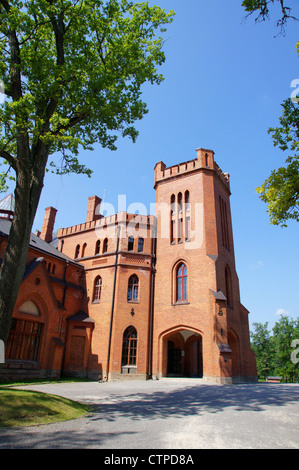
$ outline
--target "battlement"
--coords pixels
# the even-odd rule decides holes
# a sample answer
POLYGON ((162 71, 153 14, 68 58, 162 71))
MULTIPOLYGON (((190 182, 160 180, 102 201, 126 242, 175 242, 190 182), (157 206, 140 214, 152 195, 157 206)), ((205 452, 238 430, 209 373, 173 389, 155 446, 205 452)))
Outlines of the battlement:
POLYGON ((214 160, 214 151, 206 149, 200 148, 196 150, 197 154, 197 158, 181 163, 168 167, 161 161, 157 163, 154 169, 155 173, 155 183, 154 188, 159 183, 170 178, 176 177, 180 175, 190 173, 199 170, 210 170, 215 171, 221 180, 228 190, 230 190, 229 174, 223 172, 218 165, 214 160))
POLYGON ((127 225, 131 224, 143 226, 150 226, 154 227, 156 218, 153 216, 130 214, 126 212, 119 212, 119 213, 109 216, 79 224, 77 225, 59 229, 57 235, 58 238, 60 238, 72 235, 91 230, 105 228, 109 226, 116 226, 120 224, 127 225))

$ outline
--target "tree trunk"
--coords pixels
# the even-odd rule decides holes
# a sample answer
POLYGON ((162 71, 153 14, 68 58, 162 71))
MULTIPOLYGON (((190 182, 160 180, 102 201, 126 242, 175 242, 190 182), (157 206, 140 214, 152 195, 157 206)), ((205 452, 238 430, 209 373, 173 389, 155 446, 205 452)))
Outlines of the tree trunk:
POLYGON ((37 209, 42 189, 45 170, 48 154, 43 153, 35 157, 39 162, 34 172, 32 168, 26 168, 18 171, 15 192, 15 206, 14 215, 6 247, 0 272, 0 338, 6 346, 10 329, 12 316, 22 279, 24 274, 32 227, 37 209))

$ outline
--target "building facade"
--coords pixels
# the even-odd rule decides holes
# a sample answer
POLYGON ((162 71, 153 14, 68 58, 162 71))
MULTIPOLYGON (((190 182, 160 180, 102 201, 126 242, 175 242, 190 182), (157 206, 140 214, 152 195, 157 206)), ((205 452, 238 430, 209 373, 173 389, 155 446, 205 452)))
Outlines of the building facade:
MULTIPOLYGON (((35 355, 31 355, 32 368, 45 375, 79 375, 101 380, 119 380, 157 378, 168 376, 198 377, 210 381, 222 383, 256 380, 255 357, 250 347, 248 312, 240 301, 239 284, 235 266, 233 235, 231 216, 229 175, 222 172, 214 160, 214 151, 199 148, 195 159, 167 168, 163 162, 156 163, 155 170, 156 216, 121 212, 105 218, 101 213, 101 199, 96 196, 89 197, 86 221, 75 226, 57 230, 57 239, 51 241, 56 211, 53 207, 46 209, 43 228, 40 234, 32 236, 42 252, 37 253, 30 244, 27 267, 15 311, 5 366, 2 374, 18 367, 26 368, 26 359, 13 352, 16 326, 14 322, 38 321, 39 340, 35 355), (45 301, 44 289, 50 299, 45 301)), ((19 343, 22 335, 19 325, 19 343)))

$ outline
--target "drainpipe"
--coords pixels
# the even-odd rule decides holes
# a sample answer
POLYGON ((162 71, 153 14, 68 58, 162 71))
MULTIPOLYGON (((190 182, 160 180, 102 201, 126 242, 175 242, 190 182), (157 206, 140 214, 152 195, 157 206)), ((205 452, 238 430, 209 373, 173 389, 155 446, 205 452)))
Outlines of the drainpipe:
POLYGON ((117 242, 115 256, 114 275, 113 288, 112 301, 111 310, 110 325, 109 336, 108 349, 107 360, 106 375, 105 380, 108 381, 109 370, 110 364, 110 358, 111 344, 112 332, 113 320, 114 308, 115 298, 116 282, 117 270, 119 246, 120 231, 121 227, 122 226, 118 225, 117 234, 117 242))
POLYGON ((152 355, 153 333, 154 307, 154 297, 155 281, 155 277, 156 267, 155 269, 156 261, 156 255, 157 233, 157 221, 155 221, 155 227, 153 233, 152 259, 151 272, 151 280, 150 303, 150 307, 149 330, 149 335, 148 358, 148 378, 152 378, 152 355))

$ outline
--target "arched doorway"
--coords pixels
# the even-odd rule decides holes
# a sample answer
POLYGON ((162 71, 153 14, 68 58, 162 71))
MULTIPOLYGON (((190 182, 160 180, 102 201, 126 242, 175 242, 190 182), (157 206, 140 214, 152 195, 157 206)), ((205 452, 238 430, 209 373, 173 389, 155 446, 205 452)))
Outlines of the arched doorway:
POLYGON ((203 363, 202 342, 202 338, 200 334, 190 330, 184 329, 180 329, 166 334, 163 338, 162 375, 170 377, 203 377, 203 363))

